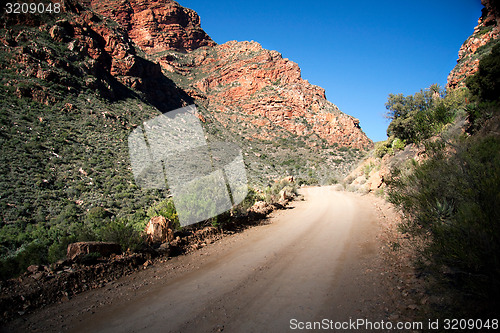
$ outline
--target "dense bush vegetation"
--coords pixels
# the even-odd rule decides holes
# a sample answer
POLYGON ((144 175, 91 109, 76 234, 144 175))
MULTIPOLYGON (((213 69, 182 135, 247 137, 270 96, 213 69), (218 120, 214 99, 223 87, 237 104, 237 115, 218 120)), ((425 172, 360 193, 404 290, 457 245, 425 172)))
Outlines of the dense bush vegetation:
POLYGON ((450 154, 442 145, 434 146, 428 159, 419 164, 415 163, 406 170, 397 170, 393 175, 389 197, 391 201, 400 207, 409 217, 402 226, 403 231, 415 236, 424 237, 426 246, 422 253, 436 275, 440 276, 445 272, 451 272, 449 276, 461 291, 487 299, 493 295, 500 297, 500 138, 486 137, 459 141, 454 152, 450 154))
POLYGON ((284 179, 278 182, 277 182, 272 185, 265 188, 264 193, 264 200, 269 203, 273 203, 278 202, 280 198, 279 199, 280 192, 285 191, 289 194, 293 195, 297 195, 297 187, 296 183, 293 183, 288 180, 284 179))
POLYGON ((500 113, 499 98, 500 48, 495 48, 493 52, 482 60, 478 73, 466 81, 470 91, 458 90, 434 99, 432 89, 407 97, 400 95, 389 97, 388 108, 393 121, 389 127, 389 134, 408 142, 422 143, 426 150, 426 158, 420 162, 413 161, 405 166, 394 170, 389 184, 388 199, 401 208, 407 218, 401 226, 402 230, 419 242, 422 256, 421 266, 434 280, 442 282, 452 292, 455 308, 451 311, 477 311, 476 316, 492 314, 500 296, 500 137, 496 131, 479 130, 487 125, 488 118, 498 122, 500 113), (447 123, 457 115, 464 106, 467 113, 469 133, 478 133, 472 136, 458 132, 447 136, 442 133, 447 123), (467 99, 473 102, 466 106, 467 99), (472 306, 465 306, 469 301, 472 306), (482 305, 473 309, 478 304, 482 305))

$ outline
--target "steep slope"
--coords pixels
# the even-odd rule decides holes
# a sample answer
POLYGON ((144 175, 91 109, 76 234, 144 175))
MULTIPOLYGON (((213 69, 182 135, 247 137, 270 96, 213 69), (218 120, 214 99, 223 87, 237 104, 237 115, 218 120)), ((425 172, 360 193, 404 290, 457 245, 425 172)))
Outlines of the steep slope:
POLYGON ((62 14, 50 16, 7 15, 3 12, 1 19, 7 28, 0 28, 0 272, 0 278, 17 272, 32 263, 42 263, 59 259, 65 252, 65 247, 71 240, 89 238, 88 231, 92 223, 102 226, 110 225, 111 219, 126 229, 146 218, 146 210, 156 201, 163 199, 169 194, 165 191, 142 190, 134 184, 128 155, 127 138, 131 130, 139 124, 168 110, 192 103, 192 99, 161 73, 160 66, 139 56, 127 35, 112 21, 104 19, 74 3, 68 1, 64 3, 62 14), (92 222, 91 216, 100 216, 92 222))
MULTIPOLYGON (((457 135, 466 129, 471 119, 466 120, 466 112, 462 110, 465 104, 469 102, 470 94, 457 88, 465 87, 465 79, 477 73, 481 59, 492 54, 492 49, 500 43, 500 8, 498 1, 488 0, 481 0, 484 8, 472 35, 466 39, 459 50, 457 64, 449 74, 447 79, 446 94, 449 101, 445 102, 446 108, 454 108, 450 112, 458 116, 439 133, 435 133, 434 139, 439 136, 452 137, 457 135)), ((375 192, 382 193, 391 174, 391 169, 400 168, 411 160, 420 161, 425 159, 426 150, 423 146, 414 143, 406 144, 400 139, 392 137, 377 145, 374 151, 343 180, 354 190, 359 190, 363 192, 375 192)), ((481 124, 483 132, 493 133, 497 127, 497 117, 493 118, 481 124)), ((416 122, 408 121, 406 128, 416 122)))
POLYGON ((475 28, 473 34, 464 42, 459 51, 459 56, 456 67, 450 73, 447 80, 447 88, 455 88, 464 86, 464 79, 472 75, 477 72, 480 59, 491 52, 492 47, 497 44, 500 36, 500 6, 497 0, 480 0, 484 6, 481 17, 478 20, 478 24, 475 28))

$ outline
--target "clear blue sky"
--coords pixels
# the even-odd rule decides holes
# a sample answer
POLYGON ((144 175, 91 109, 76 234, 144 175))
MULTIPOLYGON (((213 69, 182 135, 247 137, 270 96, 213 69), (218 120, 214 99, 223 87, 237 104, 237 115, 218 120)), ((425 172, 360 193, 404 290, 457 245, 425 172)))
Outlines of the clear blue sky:
POLYGON ((385 140, 388 120, 383 117, 388 93, 412 94, 435 83, 444 86, 448 74, 456 63, 460 46, 471 35, 481 13, 482 6, 479 0, 411 0, 387 1, 381 0, 333 1, 276 1, 272 0, 236 1, 178 0, 182 6, 193 9, 200 15, 202 28, 219 44, 232 40, 242 41, 251 40, 259 42, 264 48, 278 51, 285 57, 299 64, 304 79, 325 89, 328 100, 337 105, 343 112, 360 119, 362 128, 373 141, 385 140))

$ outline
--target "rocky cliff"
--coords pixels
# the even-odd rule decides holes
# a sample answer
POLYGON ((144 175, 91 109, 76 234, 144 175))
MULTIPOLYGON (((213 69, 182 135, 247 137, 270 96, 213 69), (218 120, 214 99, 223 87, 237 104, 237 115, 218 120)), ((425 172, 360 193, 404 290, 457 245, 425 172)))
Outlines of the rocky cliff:
POLYGON ((213 46, 217 44, 201 29, 199 16, 195 11, 181 6, 176 1, 163 0, 81 0, 80 2, 85 5, 90 7, 95 11, 106 17, 112 18, 127 32, 129 37, 146 53, 155 53, 167 50, 190 51, 203 46, 213 46))
POLYGON ((225 127, 250 139, 272 140, 277 137, 297 136, 304 139, 310 147, 318 145, 318 141, 324 141, 329 145, 335 145, 360 149, 369 149, 373 144, 361 130, 358 120, 344 114, 334 105, 326 100, 324 89, 310 84, 301 78, 300 69, 296 63, 282 57, 278 52, 263 49, 257 42, 228 42, 222 45, 216 45, 201 28, 199 17, 194 11, 182 7, 174 1, 166 0, 147 1, 143 0, 109 1, 94 1, 82 1, 98 13, 118 22, 127 32, 136 45, 162 66, 164 73, 209 111, 225 127), (318 140, 309 140, 310 135, 318 140))
POLYGON ((464 86, 464 79, 472 75, 478 70, 479 62, 482 57, 490 52, 492 47, 497 44, 500 36, 500 6, 497 0, 480 0, 484 6, 481 17, 478 20, 478 24, 475 28, 473 34, 464 42, 459 51, 459 56, 456 67, 450 73, 447 80, 447 88, 455 88, 464 86))
POLYGON ((17 15, 4 17, 7 27, 0 36, 0 52, 4 55, 2 67, 14 72, 20 77, 4 79, 5 84, 13 88, 18 97, 27 97, 47 105, 64 97, 47 86, 53 83, 59 83, 67 86, 67 92, 78 94, 83 89, 91 89, 97 91, 103 97, 115 100, 136 94, 136 98, 141 98, 164 112, 188 103, 192 103, 192 99, 163 74, 160 66, 136 54, 135 45, 126 32, 109 19, 105 19, 83 6, 73 1, 64 1, 62 7, 65 17, 57 20, 40 16, 38 20, 34 20, 32 16, 17 15), (35 27, 35 29, 22 29, 22 25, 35 27), (48 45, 45 38, 49 39, 52 45, 48 45))

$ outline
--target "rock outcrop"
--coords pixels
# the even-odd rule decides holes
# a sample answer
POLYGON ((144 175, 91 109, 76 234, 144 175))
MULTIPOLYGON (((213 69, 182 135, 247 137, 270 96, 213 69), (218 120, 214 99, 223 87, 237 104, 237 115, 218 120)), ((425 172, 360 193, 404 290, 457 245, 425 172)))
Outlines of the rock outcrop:
POLYGON ((201 29, 199 16, 196 12, 190 9, 180 6, 177 2, 169 0, 92 0, 81 0, 81 3, 85 4, 102 15, 111 18, 121 25, 128 35, 141 49, 147 53, 155 53, 167 50, 174 50, 183 52, 190 51, 203 46, 213 46, 217 44, 201 29))
POLYGON ((464 86, 466 78, 476 73, 478 69, 480 59, 485 55, 489 53, 493 45, 496 44, 500 36, 500 6, 497 0, 482 0, 481 2, 484 6, 481 17, 480 17, 472 35, 464 42, 459 51, 459 56, 456 67, 450 73, 447 80, 447 87, 452 89, 464 86))
MULTIPOLYGON (((37 35, 29 30, 6 29, 6 34, 0 37, 0 52, 12 55, 10 67, 23 77, 40 79, 46 82, 60 83, 67 86, 70 93, 76 93, 85 88, 76 80, 67 78, 71 76, 84 77, 84 86, 100 92, 101 96, 114 100, 132 95, 128 87, 140 93, 145 100, 162 111, 167 111, 193 102, 191 98, 163 74, 160 66, 136 54, 136 47, 126 31, 116 26, 115 22, 104 18, 73 0, 63 1, 62 9, 65 13, 64 18, 52 23, 46 23, 41 20, 34 20, 29 16, 18 16, 14 22, 11 15, 7 17, 8 24, 38 26, 39 31, 47 33, 53 41, 61 46, 61 50, 39 43, 37 35)), ((20 97, 28 97, 34 100, 48 105, 54 103, 57 98, 55 93, 31 83, 28 90, 24 85, 15 92, 20 97)), ((15 81, 8 84, 15 85, 15 81)))
POLYGON ((91 241, 89 242, 82 242, 72 243, 68 245, 67 252, 67 258, 70 260, 75 260, 89 254, 93 253, 97 253, 104 257, 110 256, 112 254, 121 254, 121 247, 118 243, 104 242, 91 241))

